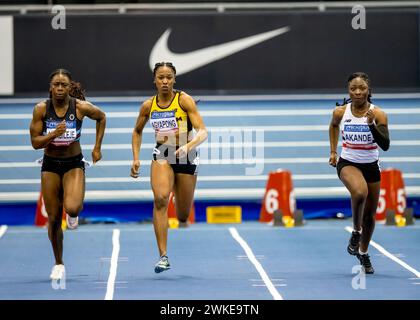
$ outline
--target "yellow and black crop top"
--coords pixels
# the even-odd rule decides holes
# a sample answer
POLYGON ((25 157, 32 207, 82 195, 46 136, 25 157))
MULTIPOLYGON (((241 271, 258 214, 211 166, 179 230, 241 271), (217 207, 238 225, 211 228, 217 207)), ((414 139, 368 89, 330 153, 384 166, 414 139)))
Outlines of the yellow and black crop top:
POLYGON ((187 113, 187 112, 182 109, 179 102, 180 91, 175 91, 175 95, 172 101, 168 107, 160 107, 157 102, 157 96, 154 96, 153 99, 149 117, 152 126, 156 134, 161 133, 167 132, 182 133, 187 133, 192 130, 192 125, 187 113))

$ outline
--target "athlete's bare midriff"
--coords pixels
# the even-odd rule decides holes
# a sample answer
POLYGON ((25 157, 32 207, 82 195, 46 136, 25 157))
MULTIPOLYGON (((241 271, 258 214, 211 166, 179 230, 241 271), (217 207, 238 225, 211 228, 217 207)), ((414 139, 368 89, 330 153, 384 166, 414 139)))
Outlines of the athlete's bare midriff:
POLYGON ((44 149, 44 153, 49 156, 59 158, 66 158, 76 156, 82 153, 81 147, 79 141, 76 141, 67 146, 56 146, 52 144, 50 144, 44 149))
POLYGON ((192 133, 194 132, 190 131, 188 134, 184 133, 175 132, 165 133, 159 133, 155 134, 156 143, 164 145, 173 146, 180 146, 184 145, 189 142, 193 139, 192 133))

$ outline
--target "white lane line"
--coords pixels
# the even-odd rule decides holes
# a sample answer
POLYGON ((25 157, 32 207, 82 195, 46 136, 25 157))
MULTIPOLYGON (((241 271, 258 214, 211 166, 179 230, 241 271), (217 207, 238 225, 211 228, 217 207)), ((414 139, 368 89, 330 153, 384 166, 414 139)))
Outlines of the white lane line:
MULTIPOLYGON (((200 145, 200 149, 206 149, 231 148, 235 149, 240 148, 262 148, 287 148, 291 147, 295 148, 318 147, 327 147, 330 145, 328 141, 283 141, 279 142, 267 141, 258 142, 253 141, 249 142, 243 142, 222 143, 214 142, 210 143, 206 142, 200 145)), ((0 146, 0 151, 34 151, 33 147, 29 145, 13 145, 9 146, 0 146)), ((100 150, 132 150, 132 144, 103 144, 100 150)), ((420 146, 420 141, 416 140, 396 140, 392 142, 392 146, 420 146)), ((152 143, 145 143, 141 145, 142 150, 148 149, 152 149, 157 145, 152 143)), ((87 144, 82 146, 82 150, 86 150, 88 151, 93 149, 94 145, 87 144)))
POLYGON ((277 290, 273 284, 265 271, 254 255, 251 248, 248 245, 242 238, 234 227, 230 227, 229 230, 233 238, 241 245, 252 264, 254 265, 261 277, 275 301, 276 300, 283 300, 283 298, 277 290))
MULTIPOLYGON (((300 147, 304 148, 309 147, 325 147, 329 146, 329 141, 302 141, 266 142, 262 141, 258 143, 254 141, 248 142, 241 142, 230 142, 226 143, 212 142, 204 142, 200 147, 200 149, 220 149, 231 148, 235 149, 240 148, 262 148, 277 148, 300 147)), ((13 145, 9 146, 0 146, 0 151, 34 151, 33 147, 29 145, 13 145)), ((132 150, 132 144, 103 144, 100 150, 132 150)), ((392 141, 393 146, 399 145, 406 146, 413 146, 420 145, 420 141, 411 140, 392 141)), ((156 143, 143 143, 141 146, 142 150, 148 149, 152 149, 156 147, 156 143)), ((82 145, 82 150, 92 150, 95 145, 82 145)))
MULTIPOLYGON (((328 130, 328 125, 284 125, 280 126, 239 126, 233 127, 229 126, 217 127, 207 127, 209 134, 228 132, 226 133, 239 132, 288 132, 323 131, 328 130)), ((416 124, 392 124, 388 126, 390 130, 420 130, 420 125, 416 124)), ((28 135, 28 129, 5 129, 0 131, 0 135, 28 135)), ((107 134, 130 134, 133 132, 133 128, 122 127, 120 128, 107 128, 107 134)), ((83 134, 96 134, 96 128, 87 128, 82 131, 83 134)), ((154 133, 153 128, 145 128, 142 133, 154 133)))
POLYGON ((2 225, 1 227, 0 225, 0 238, 2 238, 2 237, 6 232, 8 228, 6 225, 2 225))
MULTIPOLYGON (((267 164, 293 164, 302 163, 300 164, 327 163, 328 158, 324 157, 292 158, 285 158, 255 158, 233 159, 210 159, 200 158, 200 164, 205 165, 244 165, 267 164)), ((381 159, 382 163, 420 163, 420 157, 410 156, 400 157, 382 157, 381 159)), ((0 162, 0 168, 19 168, 40 167, 39 163, 34 161, 30 162, 0 162)), ((110 166, 125 166, 130 167, 132 163, 132 160, 103 160, 94 165, 99 167, 110 166)), ((141 159, 143 167, 152 165, 150 159, 141 159)))
MULTIPOLYGON (((129 261, 128 257, 119 257, 118 260, 120 262, 125 262, 129 261)), ((109 257, 101 257, 100 260, 103 261, 110 261, 113 259, 109 257)))
MULTIPOLYGON (((249 279, 249 281, 259 282, 260 281, 264 281, 261 279, 249 279)), ((271 281, 283 281, 286 279, 271 279, 271 281)))
MULTIPOLYGON (((263 101, 272 100, 279 101, 284 100, 288 101, 299 100, 335 100, 342 101, 344 95, 340 94, 271 94, 269 95, 196 95, 196 97, 202 101, 221 101, 219 102, 228 101, 263 101)), ((128 97, 124 96, 96 97, 92 96, 87 99, 93 103, 98 103, 102 102, 115 103, 134 102, 139 103, 149 98, 149 96, 132 96, 128 97)), ((375 99, 415 99, 420 98, 420 93, 375 93, 375 99)), ((42 97, 22 98, 0 98, 0 103, 7 104, 22 104, 24 103, 35 104, 46 99, 43 95, 42 97)))
MULTIPOLYGON (((241 176, 230 175, 228 176, 199 176, 199 182, 214 182, 247 181, 267 181, 269 175, 241 176)), ((99 178, 86 178, 86 183, 139 183, 140 180, 129 177, 103 177, 99 178)), ((313 181, 314 180, 337 180, 337 174, 297 174, 292 176, 293 180, 313 181)), ((41 180, 39 179, 0 179, 0 185, 15 185, 40 184, 41 180)), ((403 179, 420 179, 420 173, 403 173, 403 179)), ((141 177, 141 182, 146 183, 150 183, 150 177, 141 177)))
MULTIPOLYGON (((387 257, 400 265, 406 269, 411 272, 418 278, 420 278, 420 272, 410 266, 406 263, 389 252, 384 248, 377 243, 371 240, 370 244, 387 257)), ((344 229, 350 233, 352 232, 352 228, 348 226, 344 229)))
MULTIPOLYGON (((263 284, 252 284, 253 287, 264 287, 267 285, 263 284)), ((274 284, 274 287, 283 287, 287 286, 287 284, 274 284)))
POLYGON ((120 230, 118 229, 114 229, 113 232, 112 242, 113 244, 113 248, 110 267, 110 272, 107 285, 107 290, 105 298, 105 300, 113 300, 114 293, 115 281, 117 273, 118 259, 120 248, 119 238, 120 234, 120 230))
MULTIPOLYGON (((255 255, 256 259, 261 260, 265 259, 265 256, 263 255, 256 255, 256 257, 255 255)), ((238 261, 239 260, 243 260, 249 258, 245 255, 243 256, 237 256, 238 261)))
MULTIPOLYGON (((219 181, 223 182, 228 181, 266 181, 269 177, 266 175, 257 175, 255 176, 200 176, 199 181, 202 182, 215 182, 219 181)), ((129 177, 103 177, 99 178, 86 178, 86 183, 139 183, 140 180, 129 177)), ((333 180, 337 179, 337 175, 333 174, 331 175, 327 174, 313 175, 294 175, 292 179, 297 180, 333 180)), ((5 184, 9 185, 34 184, 38 184, 42 181, 38 178, 39 179, 0 179, 0 186, 5 184)), ((150 182, 150 177, 141 177, 141 182, 150 182)), ((405 173, 402 177, 406 178, 405 173)))
MULTIPOLYGON (((225 199, 234 200, 244 199, 261 200, 265 192, 265 188, 225 188, 217 189, 205 188, 196 190, 195 195, 195 200, 214 199, 225 199)), ((87 190, 85 200, 89 201, 102 200, 153 200, 153 194, 151 190, 116 190, 87 190)), ((344 187, 315 187, 313 188, 294 188, 295 196, 304 198, 307 197, 311 198, 315 197, 326 198, 348 196, 348 190, 344 187)), ((39 191, 37 192, 0 192, 0 202, 21 201, 37 201, 39 197, 39 191)), ((420 187, 414 186, 409 186, 405 188, 406 196, 420 196, 420 187)), ((410 226, 411 230, 417 226, 410 226)))
MULTIPOLYGON (((302 109, 298 110, 294 109, 284 109, 280 110, 276 109, 259 109, 257 110, 225 110, 221 111, 217 110, 200 110, 201 117, 262 117, 285 116, 297 116, 320 115, 331 115, 333 110, 327 109, 302 109)), ((403 109, 397 108, 384 108, 384 111, 388 114, 420 114, 420 108, 407 108, 403 109)), ((0 114, 0 120, 9 120, 32 119, 32 114, 28 113, 25 114, 21 113, 6 113, 4 114, 0 114)), ((139 112, 126 111, 124 112, 106 112, 107 118, 137 118, 139 112)))

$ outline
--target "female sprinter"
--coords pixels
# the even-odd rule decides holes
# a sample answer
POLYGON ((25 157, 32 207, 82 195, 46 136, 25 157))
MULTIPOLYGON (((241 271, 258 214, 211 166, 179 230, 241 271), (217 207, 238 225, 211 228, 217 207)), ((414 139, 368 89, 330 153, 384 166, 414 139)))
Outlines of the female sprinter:
POLYGON ((385 151, 389 149, 390 142, 387 117, 384 111, 370 102, 371 94, 370 81, 367 74, 360 72, 349 75, 348 80, 348 90, 350 98, 342 105, 335 108, 329 128, 330 150, 329 164, 337 168, 338 176, 350 193, 353 222, 353 231, 347 249, 350 255, 354 255, 358 258, 365 272, 370 274, 374 273, 368 252, 368 248, 375 226, 375 216, 380 194, 380 179, 379 152, 378 147, 385 151), (342 149, 340 157, 337 162, 337 148, 340 125, 342 136, 342 149))
POLYGON ((82 209, 85 191, 85 166, 80 144, 82 121, 85 116, 96 121, 96 142, 92 152, 92 159, 94 164, 101 159, 101 146, 106 123, 105 113, 92 104, 84 100, 84 96, 79 83, 73 82, 70 72, 64 69, 57 69, 50 76, 50 99, 40 102, 34 107, 30 130, 31 142, 34 149, 44 149, 41 173, 41 188, 48 217, 48 235, 51 242, 55 258, 55 264, 49 277, 53 280, 61 280, 65 275, 65 267, 62 259, 63 251, 63 234, 61 226, 63 208, 67 215, 67 224, 69 229, 77 228, 78 216, 82 209))
POLYGON ((174 90, 176 71, 175 66, 168 62, 156 63, 153 72, 154 80, 157 90, 157 94, 147 100, 142 104, 132 136, 132 143, 133 161, 131 169, 131 176, 137 178, 139 174, 140 162, 140 149, 142 138, 142 132, 149 119, 155 132, 156 146, 153 152, 153 158, 151 166, 151 185, 154 197, 153 222, 160 258, 155 267, 155 272, 158 273, 170 269, 170 265, 167 254, 168 217, 167 210, 170 191, 174 190, 177 218, 182 224, 187 221, 193 199, 197 179, 198 159, 196 147, 207 139, 207 130, 194 101, 191 96, 182 91, 174 90), (193 136, 193 127, 198 132, 193 136))

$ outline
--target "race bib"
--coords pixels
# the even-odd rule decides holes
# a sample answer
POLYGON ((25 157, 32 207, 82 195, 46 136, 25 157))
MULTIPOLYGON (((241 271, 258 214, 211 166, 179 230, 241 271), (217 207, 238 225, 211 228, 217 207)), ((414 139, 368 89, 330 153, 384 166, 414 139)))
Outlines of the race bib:
POLYGON ((160 111, 162 112, 155 111, 151 113, 150 122, 152 126, 156 132, 174 131, 178 130, 178 126, 175 114, 177 110, 171 110, 169 111, 160 111))
POLYGON ((354 125, 348 124, 350 125, 344 125, 344 128, 343 137, 345 141, 350 143, 357 144, 372 144, 373 142, 373 138, 369 128, 367 125, 354 125))
MULTIPOLYGON (((55 138, 51 143, 55 145, 68 145, 70 144, 75 140, 77 136, 76 121, 66 121, 66 130, 64 134, 60 136, 55 138)), ((47 121, 46 124, 46 130, 45 135, 49 134, 51 132, 55 131, 57 125, 61 122, 57 121, 47 121)))

